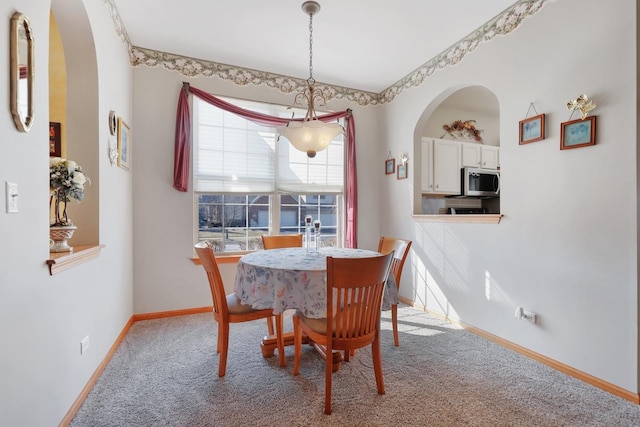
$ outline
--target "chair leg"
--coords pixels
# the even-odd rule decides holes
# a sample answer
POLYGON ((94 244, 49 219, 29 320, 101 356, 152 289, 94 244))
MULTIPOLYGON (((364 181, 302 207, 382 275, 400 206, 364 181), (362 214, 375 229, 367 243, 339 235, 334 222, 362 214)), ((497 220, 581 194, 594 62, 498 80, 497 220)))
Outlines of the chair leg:
POLYGON ((268 331, 268 334, 272 336, 273 335, 275 334, 274 330, 273 319, 272 317, 270 317, 266 318, 266 319, 268 331))
POLYGON ((220 353, 221 350, 223 346, 223 328, 221 323, 218 323, 217 346, 216 344, 216 353, 220 353))
MULTIPOLYGON (((325 408, 324 413, 330 416, 331 412, 331 400, 332 380, 333 366, 332 353, 332 349, 330 345, 327 348, 327 352, 325 358, 325 408)), ((347 351, 344 353, 348 353, 348 349, 347 351)))
POLYGON ((385 394, 384 385, 381 357, 380 344, 379 331, 371 345, 372 357, 377 389, 378 394, 385 394))
POLYGON ((218 341, 220 346, 218 350, 220 354, 219 359, 219 369, 218 376, 221 377, 225 376, 226 372, 227 356, 228 352, 229 334, 229 323, 219 323, 219 339, 218 341))
POLYGON ((393 330, 394 344, 397 348, 399 345, 398 329, 397 314, 397 304, 392 304, 391 308, 392 316, 392 324, 393 330))
POLYGON ((293 319, 294 339, 294 366, 293 375, 298 375, 299 373, 300 362, 302 341, 302 332, 299 325, 299 318, 294 315, 292 321, 293 319))
POLYGON ((277 346, 279 358, 279 362, 281 367, 286 367, 286 361, 284 351, 283 325, 283 314, 279 314, 274 317, 276 317, 276 334, 277 346))

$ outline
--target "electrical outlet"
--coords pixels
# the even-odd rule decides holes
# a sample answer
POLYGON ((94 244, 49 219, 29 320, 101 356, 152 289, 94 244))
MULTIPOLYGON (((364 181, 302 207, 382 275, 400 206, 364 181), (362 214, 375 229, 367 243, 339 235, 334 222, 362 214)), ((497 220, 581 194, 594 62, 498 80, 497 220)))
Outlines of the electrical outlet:
POLYGON ((536 319, 537 315, 533 312, 527 311, 522 307, 517 307, 515 313, 515 315, 516 319, 523 320, 527 320, 531 323, 536 324, 536 319))
POLYGON ((81 355, 85 353, 88 349, 90 345, 90 340, 88 334, 87 336, 83 338, 80 344, 80 353, 81 355))
POLYGON ((529 321, 534 324, 536 323, 536 314, 532 312, 528 311, 523 311, 522 316, 522 318, 529 321))

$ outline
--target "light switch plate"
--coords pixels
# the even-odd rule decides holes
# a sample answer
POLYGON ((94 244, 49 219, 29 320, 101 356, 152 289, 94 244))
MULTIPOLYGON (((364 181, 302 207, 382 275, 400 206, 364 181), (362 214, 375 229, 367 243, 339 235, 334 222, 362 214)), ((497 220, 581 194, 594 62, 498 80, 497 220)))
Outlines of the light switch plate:
POLYGON ((18 213, 18 186, 16 183, 6 182, 6 213, 18 213))

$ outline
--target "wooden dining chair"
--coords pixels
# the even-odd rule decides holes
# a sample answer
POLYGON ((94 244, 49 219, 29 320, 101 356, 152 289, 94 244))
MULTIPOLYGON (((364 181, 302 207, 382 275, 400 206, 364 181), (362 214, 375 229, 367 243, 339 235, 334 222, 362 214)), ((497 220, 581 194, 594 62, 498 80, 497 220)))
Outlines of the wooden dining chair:
POLYGON ((371 345, 372 358, 377 389, 378 394, 385 394, 381 361, 379 332, 382 297, 393 254, 388 254, 365 258, 341 258, 327 257, 327 313, 333 313, 332 320, 308 318, 298 309, 293 317, 295 351, 294 349, 294 375, 299 375, 302 340, 303 332, 310 341, 325 347, 325 414, 331 414, 332 366, 333 350, 344 351, 345 361, 349 361, 352 350, 371 345))
POLYGON ((272 249, 294 247, 302 247, 303 242, 303 238, 302 234, 288 234, 284 235, 262 235, 263 246, 265 250, 272 249))
POLYGON ((226 295, 223 282, 213 250, 206 242, 201 242, 195 245, 195 249, 208 278, 213 302, 213 316, 218 325, 218 334, 216 352, 220 354, 218 376, 223 377, 226 372, 226 368, 229 340, 229 324, 237 323, 266 318, 276 317, 276 335, 280 366, 287 366, 284 353, 283 328, 282 314, 274 315, 272 309, 255 310, 249 305, 242 304, 235 293, 226 295))
MULTIPOLYGON (((378 252, 385 254, 389 253, 393 250, 394 256, 391 267, 391 274, 393 274, 396 284, 399 290, 401 276, 402 274, 404 264, 412 244, 413 241, 384 236, 379 239, 378 252)), ((394 344, 397 348, 399 345, 398 329, 397 320, 397 304, 393 303, 391 304, 394 344)))

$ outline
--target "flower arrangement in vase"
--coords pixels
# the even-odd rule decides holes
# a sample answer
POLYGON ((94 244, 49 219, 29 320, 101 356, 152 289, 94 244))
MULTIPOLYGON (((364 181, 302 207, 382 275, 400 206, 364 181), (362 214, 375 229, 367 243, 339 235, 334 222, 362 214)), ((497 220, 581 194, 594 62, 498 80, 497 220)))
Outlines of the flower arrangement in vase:
POLYGON ((73 198, 81 202, 84 197, 84 185, 91 182, 77 162, 53 156, 50 160, 50 206, 53 211, 54 216, 53 221, 50 225, 50 237, 54 244, 50 248, 50 252, 59 252, 72 251, 72 248, 68 246, 67 241, 72 235, 76 228, 73 223, 69 218, 67 212, 67 205, 73 198))

